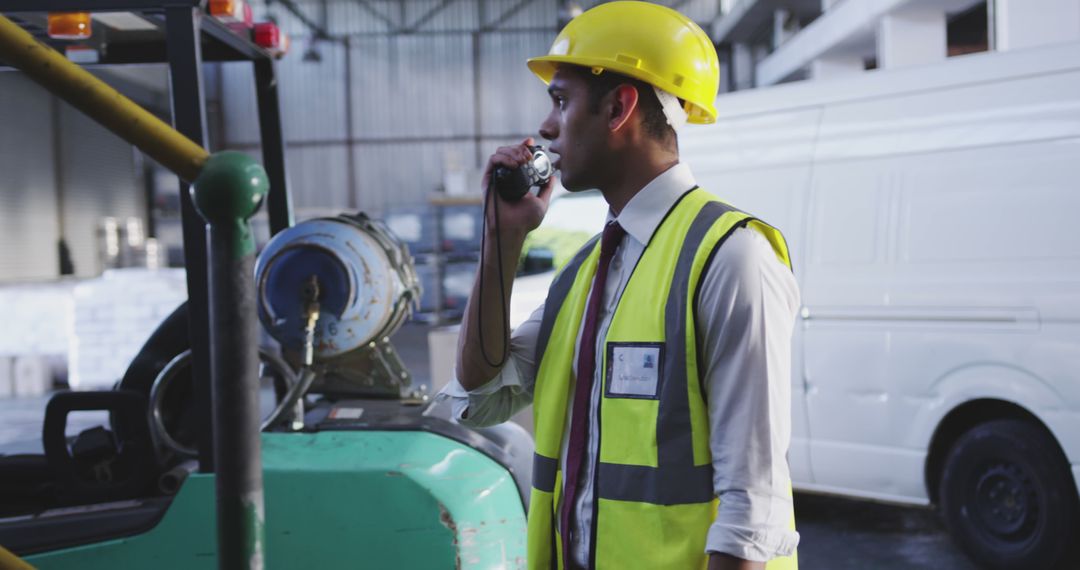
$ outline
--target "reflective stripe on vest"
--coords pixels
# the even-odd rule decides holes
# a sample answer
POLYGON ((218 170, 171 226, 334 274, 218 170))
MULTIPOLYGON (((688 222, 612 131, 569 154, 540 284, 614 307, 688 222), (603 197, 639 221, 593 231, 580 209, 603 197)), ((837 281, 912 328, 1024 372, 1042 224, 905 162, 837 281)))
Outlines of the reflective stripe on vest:
MULTIPOLYGON (((786 245, 778 231, 697 189, 684 195, 655 232, 625 288, 605 337, 603 391, 599 412, 600 460, 597 469, 593 551, 594 567, 703 567, 708 563, 704 551, 705 535, 716 513, 705 401, 697 367, 697 348, 693 310, 699 282, 714 253, 735 229, 749 226, 767 237, 779 258, 789 265, 786 245), (654 393, 614 393, 612 364, 617 350, 620 357, 646 354, 644 367, 656 369, 643 377, 653 379, 654 393)), ((559 457, 573 380, 574 346, 599 254, 596 237, 579 251, 553 282, 546 301, 537 344, 537 381, 534 396, 534 427, 536 450, 529 518, 529 568, 562 568, 561 543, 556 523, 562 487, 559 457)), ((793 556, 768 563, 769 570, 797 567, 793 556)))

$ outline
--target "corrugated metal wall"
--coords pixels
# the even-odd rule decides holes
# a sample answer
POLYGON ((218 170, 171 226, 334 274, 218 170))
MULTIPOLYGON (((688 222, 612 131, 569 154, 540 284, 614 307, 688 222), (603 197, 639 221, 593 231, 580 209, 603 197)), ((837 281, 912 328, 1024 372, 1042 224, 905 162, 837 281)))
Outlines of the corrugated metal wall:
POLYGON ((146 198, 141 173, 136 172, 135 151, 133 147, 64 102, 59 107, 61 125, 60 164, 62 171, 62 203, 61 208, 64 237, 70 249, 76 275, 82 277, 96 276, 104 269, 100 260, 97 228, 104 217, 117 217, 121 222, 132 217, 140 219, 146 230, 146 198))
POLYGON ((58 278, 60 270, 58 241, 63 234, 70 249, 76 275, 93 276, 101 272, 95 230, 103 217, 139 217, 145 223, 145 192, 136 172, 135 155, 132 147, 65 104, 58 102, 44 90, 17 72, 0 72, 0 282, 58 278))
POLYGON ((53 132, 50 120, 52 100, 38 86, 18 73, 0 73, 0 237, 0 280, 7 281, 32 279, 57 276, 59 269, 57 241, 58 230, 56 179, 53 169, 53 132))
MULTIPOLYGON (((558 30, 559 0, 304 0, 296 3, 304 14, 341 41, 315 43, 321 62, 303 60, 310 43, 311 30, 279 5, 272 5, 269 11, 293 40, 291 53, 279 63, 280 90, 288 148, 289 177, 297 208, 359 208, 379 213, 393 207, 423 203, 441 187, 446 170, 478 169, 496 147, 535 134, 550 105, 543 87, 525 67, 526 58, 546 53, 558 30)), ((225 146, 248 150, 257 149, 258 135, 250 66, 245 64, 224 65, 222 86, 225 146)), ((677 9, 706 24, 716 16, 719 0, 678 1, 677 9)), ((256 7, 260 18, 268 15, 265 5, 256 7)), ((596 2, 582 2, 586 9, 596 2)))
MULTIPOLYGON (((322 61, 304 61, 312 32, 280 5, 255 5, 261 20, 271 14, 294 39, 292 52, 278 65, 291 186, 298 209, 360 208, 379 213, 396 206, 420 204, 441 187, 446 171, 478 169, 496 147, 535 133, 549 106, 545 91, 524 65, 525 58, 545 53, 557 31, 559 13, 575 3, 565 0, 300 0, 299 8, 338 40, 315 44, 322 61)), ((55 105, 51 97, 17 73, 0 74, 0 281, 53 278, 59 273, 57 239, 65 234, 78 275, 93 275, 100 271, 95 230, 103 216, 145 217, 145 196, 131 147, 63 105, 55 105), (54 144, 53 108, 59 109, 61 144, 54 144)), ((258 154, 258 127, 250 64, 226 64, 221 67, 220 93, 208 93, 208 99, 222 97, 224 145, 258 154)), ((706 24, 716 18, 720 0, 676 0, 677 9, 706 24)), ((579 2, 585 10, 597 2, 579 2)))

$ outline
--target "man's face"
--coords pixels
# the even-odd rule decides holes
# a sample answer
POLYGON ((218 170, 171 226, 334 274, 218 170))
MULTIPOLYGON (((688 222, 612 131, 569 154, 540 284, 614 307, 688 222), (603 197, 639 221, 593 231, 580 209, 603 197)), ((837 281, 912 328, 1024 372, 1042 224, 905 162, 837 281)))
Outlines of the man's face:
POLYGON ((602 104, 599 112, 591 112, 588 89, 584 79, 576 73, 562 68, 555 73, 548 90, 552 103, 551 111, 540 127, 541 136, 551 141, 549 150, 559 155, 554 164, 560 171, 561 184, 570 191, 579 191, 597 188, 597 177, 604 171, 608 134, 605 108, 602 104))

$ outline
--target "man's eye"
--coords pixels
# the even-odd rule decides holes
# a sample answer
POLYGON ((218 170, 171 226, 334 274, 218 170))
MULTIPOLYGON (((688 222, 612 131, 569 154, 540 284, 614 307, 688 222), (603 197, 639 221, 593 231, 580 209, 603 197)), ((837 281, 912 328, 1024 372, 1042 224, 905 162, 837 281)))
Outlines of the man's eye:
POLYGON ((564 109, 566 100, 562 97, 558 97, 557 96, 556 101, 560 109, 564 109))

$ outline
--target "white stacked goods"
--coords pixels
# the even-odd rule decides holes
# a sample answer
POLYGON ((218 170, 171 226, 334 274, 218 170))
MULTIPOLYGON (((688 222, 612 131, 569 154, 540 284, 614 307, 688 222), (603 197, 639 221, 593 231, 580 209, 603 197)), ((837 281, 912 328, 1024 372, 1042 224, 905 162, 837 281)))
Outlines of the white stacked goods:
POLYGON ((13 358, 12 366, 12 381, 14 396, 19 397, 30 397, 41 396, 51 391, 53 380, 53 375, 47 358, 37 355, 24 355, 13 358))
POLYGON ((40 396, 51 389, 54 375, 63 376, 64 370, 53 371, 51 361, 66 358, 74 321, 74 305, 72 295, 75 281, 12 285, 0 289, 0 305, 3 309, 4 326, 0 327, 0 398, 16 396, 40 396))
POLYGON ((12 358, 8 356, 0 356, 0 399, 9 398, 14 396, 14 384, 12 362, 12 358))
POLYGON ((431 393, 438 393, 453 378, 456 364, 460 325, 452 325, 432 328, 428 333, 429 360, 431 384, 431 393))
POLYGON ((88 390, 111 388, 121 377, 132 359, 161 321, 187 299, 185 272, 181 269, 130 269, 107 270, 100 278, 79 283, 74 290, 74 333, 71 337, 68 352, 69 384, 73 389, 88 390))

